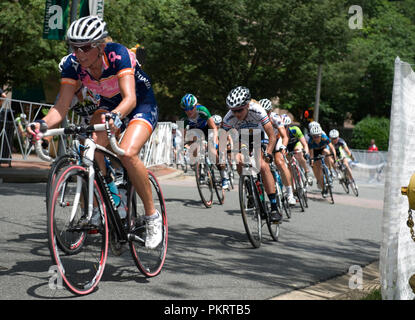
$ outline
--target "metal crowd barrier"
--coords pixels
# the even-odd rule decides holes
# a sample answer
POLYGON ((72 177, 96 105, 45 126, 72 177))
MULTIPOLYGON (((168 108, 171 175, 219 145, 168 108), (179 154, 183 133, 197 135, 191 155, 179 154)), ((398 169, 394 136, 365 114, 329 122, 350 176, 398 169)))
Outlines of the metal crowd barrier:
MULTIPOLYGON (((34 152, 33 148, 26 136, 25 128, 27 124, 37 119, 41 119, 49 110, 54 105, 4 98, 0 98, 2 105, 0 109, 0 163, 7 163, 11 166, 11 161, 20 161, 41 162, 34 152)), ((146 166, 171 163, 172 138, 170 122, 160 122, 149 140, 142 149, 140 156, 146 166)), ((63 148, 62 153, 66 152, 66 148, 71 144, 71 137, 59 136, 61 137, 54 137, 49 143, 49 154, 54 158, 58 155, 59 145, 63 148)), ((65 120, 69 123, 79 123, 80 119, 75 113, 70 112, 65 120)))

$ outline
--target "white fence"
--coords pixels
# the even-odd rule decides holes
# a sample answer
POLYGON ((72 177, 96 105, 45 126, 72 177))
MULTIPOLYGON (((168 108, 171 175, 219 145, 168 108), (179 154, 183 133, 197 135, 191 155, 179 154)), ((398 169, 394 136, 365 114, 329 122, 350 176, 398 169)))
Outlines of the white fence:
MULTIPOLYGON (((30 144, 25 132, 25 126, 36 119, 41 118, 48 112, 52 105, 18 100, 1 98, 3 103, 0 109, 0 163, 11 163, 11 161, 43 161, 36 157, 30 144)), ((167 122, 160 122, 149 140, 144 147, 140 155, 146 166, 162 164, 170 164, 172 161, 172 144, 171 123, 167 122)), ((57 156, 59 142, 57 136, 49 145, 49 152, 52 157, 57 156)), ((79 117, 72 113, 70 113, 66 120, 71 123, 79 123, 79 117)), ((61 145, 64 153, 68 142, 62 137, 60 137, 61 145)))
POLYGON ((401 195, 401 187, 408 185, 411 176, 415 171, 415 142, 414 138, 415 132, 415 74, 410 65, 397 58, 395 62, 395 69, 392 102, 389 149, 385 177, 384 203, 382 229, 382 240, 380 254, 380 270, 382 294, 383 299, 394 299, 399 300, 414 299, 414 295, 408 283, 409 279, 415 272, 415 242, 411 240, 409 229, 406 224, 408 216, 408 199, 401 195))

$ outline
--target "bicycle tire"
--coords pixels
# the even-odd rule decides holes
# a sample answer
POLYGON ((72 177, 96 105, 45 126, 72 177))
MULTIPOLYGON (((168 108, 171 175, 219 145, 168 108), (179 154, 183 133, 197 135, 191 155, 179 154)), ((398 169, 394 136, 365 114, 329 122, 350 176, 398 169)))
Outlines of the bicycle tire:
MULTIPOLYGON (((270 212, 270 208, 268 208, 268 211, 266 217, 266 221, 267 227, 271 237, 274 241, 278 241, 279 240, 280 228, 280 223, 278 223, 271 221, 270 212)), ((280 208, 277 210, 281 210, 280 208)))
POLYGON ((308 208, 308 203, 307 186, 307 179, 305 178, 305 174, 303 168, 301 167, 299 167, 300 171, 300 181, 302 186, 303 192, 304 193, 302 193, 305 206, 305 208, 308 208))
POLYGON ((241 175, 239 182, 239 199, 241 211, 242 218, 244 226, 248 239, 254 248, 258 248, 261 246, 262 232, 262 225, 260 205, 258 202, 252 181, 252 177, 245 175, 241 175))
POLYGON ((350 183, 350 184, 352 191, 357 198, 359 195, 358 187, 357 186, 354 180, 353 179, 350 183))
POLYGON ((202 201, 206 208, 211 208, 213 203, 213 187, 212 178, 210 172, 210 170, 206 170, 206 169, 205 165, 198 162, 195 166, 195 175, 198 191, 202 201), (201 171, 202 167, 204 169, 206 181, 202 182, 201 179, 201 171), (209 195, 205 197, 203 189, 204 190, 205 190, 204 185, 206 184, 208 190, 210 195, 209 195))
POLYGON ((299 201, 300 207, 302 212, 306 211, 305 210, 305 206, 303 196, 303 190, 299 180, 299 174, 296 166, 292 166, 292 171, 291 169, 293 180, 293 188, 296 195, 299 201))
POLYGON ((83 185, 88 185, 88 179, 87 168, 77 165, 69 165, 62 169, 56 181, 48 212, 48 222, 47 227, 49 248, 53 263, 57 266, 60 278, 68 289, 68 290, 77 295, 85 295, 91 293, 96 289, 104 271, 108 253, 108 237, 109 233, 107 215, 104 203, 104 199, 96 179, 94 181, 94 188, 93 193, 95 201, 98 205, 101 217, 101 226, 95 230, 89 225, 80 225, 78 220, 87 214, 87 206, 85 202, 87 198, 87 190, 83 185), (71 254, 59 248, 57 237, 63 243, 62 236, 69 236, 73 233, 82 233, 84 237, 79 245, 80 250, 71 254), (62 220, 64 223, 64 228, 57 227, 62 220), (68 217, 70 212, 76 213, 73 218, 68 217), (72 211, 75 204, 77 206, 76 211, 72 211), (62 209, 62 219, 60 219, 60 209, 62 209), (71 191, 75 190, 72 199, 71 191), (76 180, 76 185, 71 184, 76 180), (77 194, 80 195, 77 201, 77 194))
POLYGON ((340 167, 342 177, 339 181, 343 188, 347 195, 350 191, 349 188, 349 183, 350 185, 349 179, 345 170, 343 167, 340 167))
POLYGON ((334 204, 333 192, 332 191, 332 185, 331 187, 329 176, 328 170, 327 168, 324 170, 325 182, 326 180, 325 184, 331 200, 330 201, 331 204, 334 204))
POLYGON ((212 165, 209 166, 210 170, 212 179, 212 183, 215 190, 216 195, 218 199, 220 205, 222 205, 224 203, 225 195, 223 187, 222 189, 221 181, 217 180, 215 173, 214 166, 212 165))
POLYGON ((47 211, 49 207, 49 203, 53 189, 53 185, 56 180, 57 175, 58 176, 60 169, 61 169, 66 166, 71 164, 75 164, 76 158, 72 155, 70 155, 66 154, 61 156, 53 162, 49 171, 46 186, 46 195, 45 193, 46 200, 45 202, 47 211))
MULTIPOLYGON (((154 249, 149 249, 145 248, 144 243, 133 240, 129 240, 131 255, 137 267, 142 274, 147 277, 156 277, 161 271, 165 261, 167 253, 168 239, 168 226, 165 203, 161 188, 156 178, 152 172, 148 170, 148 174, 152 190, 154 204, 159 212, 162 216, 162 242, 154 249)), ((144 208, 138 195, 135 191, 132 184, 130 188, 128 204, 128 221, 130 228, 130 233, 135 234, 144 240, 145 234, 145 222, 144 217, 145 215, 144 208)))

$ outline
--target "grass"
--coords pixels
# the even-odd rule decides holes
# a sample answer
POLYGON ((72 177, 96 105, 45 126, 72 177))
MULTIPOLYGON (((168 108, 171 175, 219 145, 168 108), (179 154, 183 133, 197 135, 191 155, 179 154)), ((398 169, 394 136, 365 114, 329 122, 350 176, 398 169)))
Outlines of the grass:
POLYGON ((376 289, 372 291, 367 295, 368 296, 362 298, 361 300, 382 300, 381 291, 381 289, 376 289))

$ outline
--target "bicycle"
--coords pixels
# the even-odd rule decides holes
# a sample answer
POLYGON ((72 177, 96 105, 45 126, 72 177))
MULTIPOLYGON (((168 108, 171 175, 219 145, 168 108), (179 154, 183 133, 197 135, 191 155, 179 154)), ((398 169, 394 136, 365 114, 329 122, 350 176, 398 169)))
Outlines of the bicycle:
MULTIPOLYGON (((94 291, 97 287, 104 271, 107 259, 109 245, 123 247, 128 243, 132 257, 137 267, 144 276, 153 277, 159 274, 164 264, 167 252, 168 228, 164 199, 161 189, 153 173, 148 170, 154 204, 162 216, 162 240, 158 247, 152 250, 145 248, 146 226, 144 216, 144 209, 140 199, 129 179, 126 171, 116 154, 123 154, 110 130, 107 117, 106 123, 92 126, 78 126, 72 125, 66 128, 46 130, 43 136, 64 135, 86 135, 85 144, 80 147, 79 162, 62 167, 55 181, 47 212, 47 229, 50 254, 66 287, 73 293, 79 295, 85 295, 94 291), (105 177, 94 158, 95 152, 99 152, 110 160, 112 166, 122 174, 122 183, 119 188, 125 188, 126 196, 125 219, 120 216, 120 207, 116 207, 105 177), (92 132, 106 130, 114 153, 95 143, 92 139, 92 132), (97 225, 91 223, 94 211, 98 213, 98 220, 97 225)), ((35 146, 38 156, 45 161, 51 161, 50 157, 44 155, 39 140, 35 146)))
POLYGON ((262 240, 262 230, 263 224, 262 220, 265 220, 270 234, 274 241, 278 241, 280 230, 280 223, 278 223, 271 221, 270 212, 270 208, 265 198, 264 188, 261 174, 253 172, 252 157, 244 158, 249 160, 244 165, 244 169, 239 180, 239 198, 242 217, 245 230, 249 240, 254 248, 259 248, 262 240))
MULTIPOLYGON (((321 193, 323 198, 326 198, 326 194, 328 193, 330 197, 331 201, 331 204, 334 204, 334 200, 332 190, 332 179, 327 166, 324 160, 326 156, 324 155, 317 155, 319 156, 313 158, 312 160, 317 161, 321 161, 322 165, 323 179, 323 184, 321 193)), ((334 155, 330 155, 328 156, 332 156, 334 155)))
POLYGON ((197 187, 200 196, 202 201, 206 208, 211 208, 213 203, 213 189, 214 189, 218 199, 220 205, 224 204, 224 190, 222 189, 221 180, 216 178, 218 177, 215 174, 214 165, 210 162, 206 145, 208 143, 204 143, 205 151, 204 155, 203 160, 198 160, 195 164, 195 168, 194 168, 197 187))
POLYGON ((350 191, 349 186, 350 186, 355 196, 358 197, 359 193, 358 188, 354 180, 349 178, 348 171, 344 163, 343 164, 343 159, 337 159, 337 166, 340 171, 340 174, 339 181, 343 188, 348 195, 350 191))
POLYGON ((293 193, 297 196, 302 212, 304 212, 307 207, 308 209, 308 202, 307 195, 305 174, 302 167, 299 165, 298 161, 295 156, 295 154, 300 153, 304 153, 304 150, 295 151, 295 150, 288 153, 290 157, 289 161, 284 155, 284 157, 288 167, 291 171, 292 179, 293 193))

